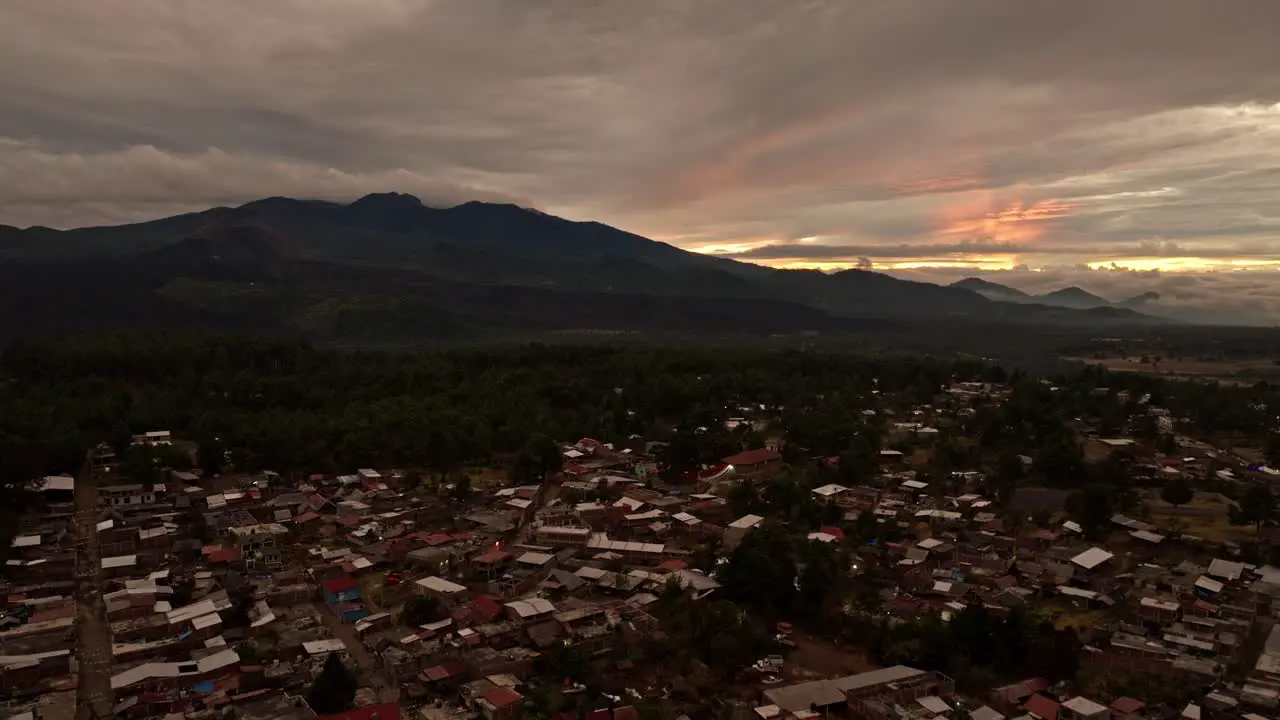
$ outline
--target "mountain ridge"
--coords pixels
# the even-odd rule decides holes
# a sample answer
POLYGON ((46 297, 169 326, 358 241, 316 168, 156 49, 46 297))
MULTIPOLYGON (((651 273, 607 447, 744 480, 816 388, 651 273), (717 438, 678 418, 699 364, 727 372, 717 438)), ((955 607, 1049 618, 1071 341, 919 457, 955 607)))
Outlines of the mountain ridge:
MULTIPOLYGON (((968 289, 909 281, 862 269, 829 273, 771 268, 689 251, 594 221, 573 221, 515 205, 474 201, 437 209, 403 193, 373 193, 348 203, 273 197, 133 224, 64 230, 6 230, 0 233, 0 266, 20 289, 31 272, 55 283, 60 274, 83 281, 57 304, 69 313, 63 325, 75 323, 69 307, 79 302, 92 307, 95 293, 114 292, 131 299, 125 317, 145 315, 142 299, 152 294, 180 308, 220 313, 233 325, 240 314, 253 314, 252 324, 319 334, 359 326, 349 317, 363 317, 369 325, 429 334, 434 328, 413 314, 439 318, 442 329, 505 327, 516 321, 547 329, 652 328, 656 317, 675 327, 708 323, 708 332, 733 331, 736 326, 769 333, 832 331, 879 322, 934 321, 1081 326, 1150 323, 1151 319, 1127 309, 1110 307, 1083 311, 995 301, 968 289), (115 278, 110 282, 86 281, 88 265, 115 278), (527 313, 511 303, 528 303, 527 313), (619 316, 596 311, 608 307, 619 316)), ((19 289, 0 287, 0 300, 18 302, 19 289)), ((28 286, 26 302, 41 294, 28 286)))

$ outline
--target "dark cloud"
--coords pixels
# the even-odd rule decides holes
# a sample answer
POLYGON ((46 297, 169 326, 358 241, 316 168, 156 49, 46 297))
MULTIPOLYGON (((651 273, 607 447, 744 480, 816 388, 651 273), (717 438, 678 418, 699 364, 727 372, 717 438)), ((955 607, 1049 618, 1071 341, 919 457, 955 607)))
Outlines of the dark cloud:
POLYGON ((0 98, 0 223, 66 225, 122 221, 281 194, 342 199, 381 189, 413 192, 440 203, 473 197, 512 199, 576 218, 601 220, 689 247, 746 247, 754 260, 863 262, 888 258, 954 261, 999 255, 1010 268, 1161 261, 1187 269, 1233 259, 1280 260, 1280 168, 1272 157, 1280 137, 1280 2, 1240 0, 1226 12, 1210 12, 1202 0, 1006 0, 855 2, 844 0, 597 0, 272 0, 131 0, 127 3, 0 0, 0 98))

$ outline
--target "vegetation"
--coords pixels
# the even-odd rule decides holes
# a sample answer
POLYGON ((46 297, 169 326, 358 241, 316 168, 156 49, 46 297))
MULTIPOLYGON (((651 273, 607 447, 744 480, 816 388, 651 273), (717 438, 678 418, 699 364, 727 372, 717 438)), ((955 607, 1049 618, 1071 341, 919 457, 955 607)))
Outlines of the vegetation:
POLYGON ((358 682, 336 653, 330 653, 322 670, 313 683, 306 696, 308 705, 319 715, 335 714, 351 709, 354 703, 358 682))
POLYGON ((401 616, 402 623, 410 627, 416 627, 440 620, 445 616, 445 610, 436 598, 429 596, 413 596, 404 605, 401 616))

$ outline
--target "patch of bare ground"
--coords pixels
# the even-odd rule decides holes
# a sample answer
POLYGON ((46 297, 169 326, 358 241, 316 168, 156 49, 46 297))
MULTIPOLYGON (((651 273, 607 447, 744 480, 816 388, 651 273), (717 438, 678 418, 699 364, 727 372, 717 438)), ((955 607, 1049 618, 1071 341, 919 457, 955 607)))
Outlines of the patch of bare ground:
POLYGON ((786 673, 790 681, 800 681, 836 677, 869 671, 880 667, 860 649, 852 646, 840 644, 797 631, 791 638, 797 646, 787 656, 786 673))
POLYGON ((1190 358, 1162 358, 1157 362, 1138 356, 1122 356, 1118 357, 1066 357, 1065 360, 1100 366, 1109 371, 1120 372, 1136 372, 1175 378, 1197 378, 1228 383, 1250 384, 1262 379, 1273 380, 1280 376, 1280 367, 1271 359, 1262 358, 1231 360, 1221 360, 1190 358))

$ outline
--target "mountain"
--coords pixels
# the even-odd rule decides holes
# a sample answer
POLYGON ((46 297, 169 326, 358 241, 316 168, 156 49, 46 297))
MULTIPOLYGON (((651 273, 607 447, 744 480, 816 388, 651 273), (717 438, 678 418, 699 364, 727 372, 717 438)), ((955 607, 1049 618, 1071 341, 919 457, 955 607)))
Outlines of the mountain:
POLYGON ((1146 308, 1159 301, 1161 297, 1159 293, 1152 291, 1147 291, 1115 303, 1115 306, 1137 310, 1146 308))
POLYGON ((1069 309, 1086 310, 1110 307, 1128 309, 1134 309, 1159 299, 1158 293, 1150 292, 1114 304, 1107 300, 1075 286, 1059 289, 1042 295, 1033 295, 1017 289, 976 277, 969 277, 951 284, 950 287, 969 289, 988 298, 1004 302, 1029 303, 1069 309))
POLYGON ((1092 294, 1078 287, 1072 286, 1048 293, 1037 297, 1036 302, 1057 307, 1062 307, 1076 309, 1088 309, 1112 306, 1108 300, 1092 294))
POLYGON ((1010 302, 1027 302, 1033 297, 1020 290, 976 277, 969 277, 951 284, 950 287, 965 289, 995 300, 1010 302))
POLYGON ((0 227, 0 338, 50 331, 137 325, 228 327, 350 342, 403 341, 504 332, 605 331, 772 334, 870 332, 907 322, 972 323, 1085 327, 1151 323, 1151 319, 1127 309, 1106 307, 1083 311, 1025 303, 998 302, 973 289, 912 282, 860 269, 832 273, 775 269, 687 251, 599 223, 573 221, 513 205, 475 202, 435 209, 408 195, 382 192, 346 204, 277 197, 129 225, 64 230, 0 227))

